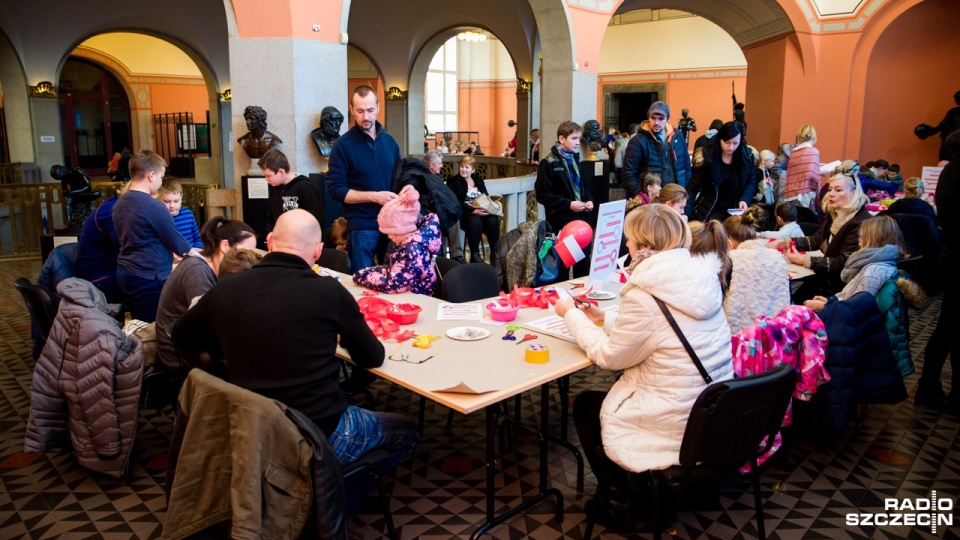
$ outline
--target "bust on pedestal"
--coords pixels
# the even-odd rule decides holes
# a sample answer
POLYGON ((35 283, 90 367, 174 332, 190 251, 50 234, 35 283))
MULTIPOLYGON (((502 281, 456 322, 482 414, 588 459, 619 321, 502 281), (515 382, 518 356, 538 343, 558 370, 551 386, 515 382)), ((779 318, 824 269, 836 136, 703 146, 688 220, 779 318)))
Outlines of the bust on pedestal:
POLYGON ((340 128, 344 120, 342 113, 336 108, 332 106, 322 108, 319 126, 311 132, 311 136, 322 156, 322 162, 321 173, 326 173, 328 169, 328 163, 333 144, 340 136, 340 128))
POLYGON ((603 148, 603 137, 600 131, 599 121, 595 120, 589 120, 584 123, 581 141, 584 152, 583 161, 597 161, 606 159, 606 154, 603 148))
POLYGON ((236 140, 253 162, 248 172, 248 176, 262 176, 255 162, 270 149, 282 145, 282 139, 267 130, 267 112, 259 106, 247 106, 243 113, 249 132, 236 140))

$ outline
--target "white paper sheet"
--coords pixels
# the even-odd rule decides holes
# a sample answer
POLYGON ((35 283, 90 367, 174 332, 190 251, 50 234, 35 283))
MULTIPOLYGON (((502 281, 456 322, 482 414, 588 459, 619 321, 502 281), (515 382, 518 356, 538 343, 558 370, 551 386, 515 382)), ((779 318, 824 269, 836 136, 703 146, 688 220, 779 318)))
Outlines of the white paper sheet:
POLYGON ((477 303, 461 304, 443 303, 438 305, 437 320, 442 321, 468 320, 479 321, 483 320, 483 310, 481 304, 477 303))
POLYGON ((536 320, 521 324, 522 327, 538 332, 571 342, 575 341, 567 328, 563 318, 558 315, 551 315, 536 320))

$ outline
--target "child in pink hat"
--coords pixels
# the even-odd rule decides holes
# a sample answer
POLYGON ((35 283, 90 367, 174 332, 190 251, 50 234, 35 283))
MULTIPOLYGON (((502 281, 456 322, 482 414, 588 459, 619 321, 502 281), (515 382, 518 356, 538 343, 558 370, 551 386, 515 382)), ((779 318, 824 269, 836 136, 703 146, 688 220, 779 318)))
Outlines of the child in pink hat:
POLYGON ((379 231, 389 236, 391 243, 388 248, 384 264, 357 270, 353 276, 354 282, 380 292, 399 293, 410 291, 419 294, 431 295, 436 281, 432 257, 439 252, 441 245, 438 216, 433 213, 424 216, 420 216, 419 192, 411 185, 407 185, 400 192, 398 197, 386 203, 378 215, 379 231))

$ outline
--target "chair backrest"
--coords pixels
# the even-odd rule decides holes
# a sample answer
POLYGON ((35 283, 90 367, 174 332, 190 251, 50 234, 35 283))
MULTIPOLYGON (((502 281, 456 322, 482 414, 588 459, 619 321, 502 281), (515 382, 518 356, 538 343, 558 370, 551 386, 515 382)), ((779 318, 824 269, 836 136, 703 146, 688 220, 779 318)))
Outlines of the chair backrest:
POLYGON ((815 212, 809 208, 799 205, 796 206, 797 212, 797 222, 816 223, 819 225, 819 220, 815 212))
POLYGON ((320 257, 317 262, 320 266, 345 274, 351 274, 351 269, 349 256, 347 252, 339 249, 326 247, 322 251, 320 257))
POLYGON ((43 339, 46 340, 57 313, 57 306, 48 290, 42 287, 32 284, 28 278, 24 277, 20 277, 15 280, 14 285, 15 289, 20 293, 34 322, 37 326, 43 339))
POLYGON ((445 257, 441 257, 439 255, 436 259, 436 264, 439 275, 442 279, 449 271, 458 266, 460 266, 461 263, 455 260, 445 257))
POLYGON ((236 190, 232 189, 208 189, 204 191, 206 219, 210 219, 214 217, 226 217, 226 210, 230 208, 232 216, 236 216, 237 203, 236 190))
POLYGON ((483 263, 472 263, 468 264, 462 264, 452 269, 444 276, 445 300, 456 303, 474 301, 499 295, 500 288, 496 270, 490 265, 483 263))
POLYGON ((792 366, 783 364, 761 374, 712 384, 701 393, 691 410, 680 451, 680 465, 691 466, 702 463, 709 465, 739 467, 757 457, 761 442, 766 435, 771 443, 781 424, 795 384, 796 374, 792 366))
POLYGON ((820 228, 820 224, 812 222, 797 222, 799 226, 803 232, 806 236, 812 235, 817 232, 820 228))
POLYGON ((942 244, 940 233, 935 222, 929 216, 917 214, 903 214, 899 213, 889 215, 896 220, 905 241, 905 247, 912 258, 902 261, 897 265, 911 274, 914 279, 923 286, 926 291, 932 293, 936 291, 937 281, 939 254, 942 244))

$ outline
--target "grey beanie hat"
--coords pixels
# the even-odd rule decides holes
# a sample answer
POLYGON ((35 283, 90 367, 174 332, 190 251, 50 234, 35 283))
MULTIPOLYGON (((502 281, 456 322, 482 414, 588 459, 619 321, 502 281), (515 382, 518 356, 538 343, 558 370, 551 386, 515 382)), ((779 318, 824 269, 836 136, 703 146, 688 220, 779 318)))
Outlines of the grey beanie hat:
POLYGON ((661 101, 656 101, 649 107, 647 115, 648 117, 653 114, 656 113, 662 114, 665 118, 670 119, 670 111, 669 107, 665 102, 661 101))

